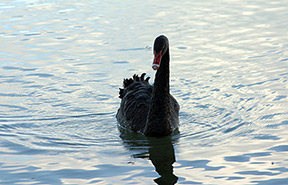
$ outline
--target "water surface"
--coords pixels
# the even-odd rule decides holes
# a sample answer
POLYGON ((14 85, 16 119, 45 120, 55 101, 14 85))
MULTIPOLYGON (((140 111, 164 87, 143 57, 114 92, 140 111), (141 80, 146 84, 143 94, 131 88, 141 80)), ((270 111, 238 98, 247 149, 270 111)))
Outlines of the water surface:
POLYGON ((181 1, 149 1, 142 2, 126 1, 75 1, 5 0, 0 2, 0 86, 0 184, 151 184, 155 183, 176 184, 288 184, 288 128, 288 30, 288 9, 286 0, 266 1, 212 1, 208 0, 199 2, 181 1), (118 90, 124 78, 145 72, 154 80, 154 72, 151 68, 153 39, 160 34, 164 34, 170 39, 171 61, 171 92, 180 104, 180 134, 158 139, 145 137, 125 131, 118 131, 115 115, 119 106, 118 90))

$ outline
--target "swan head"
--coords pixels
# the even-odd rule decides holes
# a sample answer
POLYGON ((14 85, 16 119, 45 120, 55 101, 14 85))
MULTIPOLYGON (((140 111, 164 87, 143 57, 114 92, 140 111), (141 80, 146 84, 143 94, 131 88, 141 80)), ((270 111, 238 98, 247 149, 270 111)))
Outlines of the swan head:
POLYGON ((154 58, 152 66, 153 69, 156 70, 160 67, 162 56, 165 54, 169 47, 169 42, 167 37, 163 35, 161 35, 157 37, 154 42, 154 49, 153 47, 154 58))

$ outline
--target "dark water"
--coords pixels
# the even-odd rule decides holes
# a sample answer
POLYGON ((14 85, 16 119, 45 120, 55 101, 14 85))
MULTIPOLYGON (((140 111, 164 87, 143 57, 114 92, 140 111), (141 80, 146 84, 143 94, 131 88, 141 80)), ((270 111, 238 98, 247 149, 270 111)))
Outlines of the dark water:
POLYGON ((238 184, 283 185, 288 184, 288 32, 288 8, 286 0, 272 1, 203 1, 199 2, 183 1, 99 1, 5 0, 0 2, 0 86, 0 184, 151 184, 155 183, 166 184, 238 184), (145 72, 153 78, 151 46, 155 37, 163 33, 170 39, 171 61, 171 92, 181 105, 180 120, 180 134, 158 139, 148 138, 135 134, 118 130, 115 115, 119 105, 118 90, 124 78, 145 72))

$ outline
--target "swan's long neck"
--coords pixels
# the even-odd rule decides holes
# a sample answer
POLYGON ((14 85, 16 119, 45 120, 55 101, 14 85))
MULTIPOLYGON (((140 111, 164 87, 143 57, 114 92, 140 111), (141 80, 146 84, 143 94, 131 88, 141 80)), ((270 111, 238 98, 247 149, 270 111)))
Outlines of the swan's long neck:
MULTIPOLYGON (((170 103, 166 101, 165 96, 169 97, 169 89, 170 91, 169 81, 170 73, 169 68, 170 58, 169 53, 169 49, 168 49, 162 58, 160 67, 159 68, 156 73, 154 83, 154 87, 153 96, 156 97, 155 101, 165 101, 161 103, 170 103)), ((159 106, 159 105, 160 104, 156 105, 159 106)))
POLYGON ((170 59, 169 52, 169 48, 168 48, 164 55, 163 55, 160 66, 156 73, 155 78, 152 99, 151 107, 149 112, 147 121, 146 126, 144 131, 146 136, 163 136, 170 135, 172 131, 171 126, 171 113, 170 109, 169 76, 169 63, 170 59))

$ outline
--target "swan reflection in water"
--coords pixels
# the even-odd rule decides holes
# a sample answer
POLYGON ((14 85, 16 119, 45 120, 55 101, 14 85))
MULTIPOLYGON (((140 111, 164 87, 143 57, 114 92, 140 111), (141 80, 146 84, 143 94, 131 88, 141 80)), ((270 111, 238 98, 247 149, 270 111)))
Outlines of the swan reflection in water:
POLYGON ((158 138, 149 138, 126 130, 122 130, 120 136, 123 141, 125 147, 132 151, 141 150, 139 153, 132 155, 135 158, 139 158, 148 159, 151 161, 160 177, 154 180, 157 184, 164 185, 172 185, 177 183, 178 177, 174 175, 173 170, 173 164, 176 160, 175 157, 175 153, 173 145, 178 140, 177 135, 170 136, 158 138))

